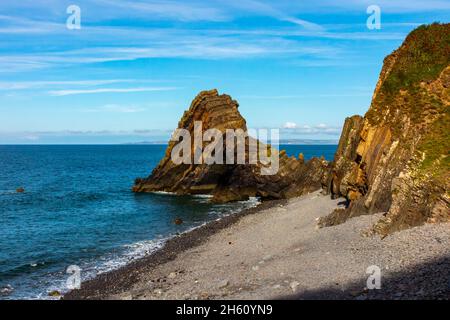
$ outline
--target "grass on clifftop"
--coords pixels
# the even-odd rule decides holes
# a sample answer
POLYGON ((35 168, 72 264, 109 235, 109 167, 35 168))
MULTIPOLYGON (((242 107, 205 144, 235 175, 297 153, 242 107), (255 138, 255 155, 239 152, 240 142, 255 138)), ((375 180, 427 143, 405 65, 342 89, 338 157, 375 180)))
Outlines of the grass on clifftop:
POLYGON ((382 121, 390 126, 394 139, 402 139, 402 143, 406 146, 419 134, 420 140, 416 150, 422 153, 424 157, 418 169, 419 174, 430 176, 439 184, 446 184, 446 180, 450 171, 450 119, 449 108, 440 97, 436 96, 428 85, 421 86, 421 83, 429 83, 436 80, 445 68, 450 65, 450 24, 434 23, 430 25, 422 25, 409 34, 400 48, 389 57, 394 59, 392 68, 380 87, 380 93, 375 99, 366 116, 372 125, 378 125, 382 121), (403 121, 403 116, 407 116, 417 130, 411 132, 403 138, 405 131, 407 127, 403 121))
POLYGON ((387 95, 397 94, 400 89, 409 89, 413 86, 423 81, 430 81, 436 79, 442 70, 450 64, 450 24, 434 23, 430 25, 422 25, 410 33, 405 40, 398 53, 398 58, 388 77, 384 82, 382 88, 383 93, 387 95))

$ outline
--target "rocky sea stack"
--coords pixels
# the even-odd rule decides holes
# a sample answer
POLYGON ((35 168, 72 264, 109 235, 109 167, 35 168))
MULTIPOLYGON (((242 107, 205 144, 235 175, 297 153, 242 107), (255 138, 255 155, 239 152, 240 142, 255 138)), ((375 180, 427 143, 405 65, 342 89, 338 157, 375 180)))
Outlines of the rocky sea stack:
MULTIPOLYGON (((450 24, 433 24, 415 29, 399 48, 386 58, 375 90, 370 108, 364 117, 354 116, 346 119, 334 160, 331 164, 322 159, 314 158, 305 163, 301 154, 298 158, 287 156, 285 152, 270 149, 279 156, 279 172, 274 175, 261 175, 261 165, 176 164, 171 161, 171 152, 177 142, 170 141, 164 157, 148 178, 136 180, 133 191, 138 192, 166 191, 178 194, 208 194, 213 196, 213 201, 222 202, 241 200, 254 196, 264 199, 283 199, 293 197, 322 188, 333 197, 345 197, 349 203, 347 209, 339 209, 319 221, 319 226, 328 226, 341 223, 353 216, 385 211, 384 217, 373 227, 373 231, 384 235, 398 230, 428 222, 450 221, 449 179, 450 121, 449 115, 450 97, 450 24)), ((186 129, 193 135, 195 121, 202 121, 204 130, 215 128, 225 134, 225 129, 247 129, 245 120, 239 113, 237 102, 227 95, 221 95, 215 90, 200 92, 179 122, 178 128, 186 129)))
MULTIPOLYGON (((248 164, 249 137, 245 141, 245 152, 246 164, 175 164, 171 158, 171 153, 178 141, 170 141, 164 157, 148 178, 144 179, 137 179, 133 188, 133 192, 145 192, 164 191, 179 194, 207 194, 213 196, 212 200, 216 202, 225 202, 243 200, 256 196, 265 199, 283 199, 298 196, 304 193, 319 189, 324 176, 329 169, 329 163, 322 159, 314 158, 305 163, 301 154, 299 158, 288 157, 284 151, 279 151, 263 144, 259 145, 269 148, 278 155, 279 163, 279 171, 273 175, 261 175, 262 164, 248 164)), ((246 122, 239 112, 238 103, 226 94, 219 95, 218 90, 202 91, 193 101, 188 111, 185 112, 177 128, 188 130, 194 137, 194 121, 201 121, 203 132, 211 128, 219 129, 224 136, 223 140, 225 145, 225 133, 227 129, 247 131, 246 122)), ((234 154, 235 160, 237 157, 237 147, 235 147, 234 154)), ((192 143, 192 156, 194 153, 194 144, 192 143)))

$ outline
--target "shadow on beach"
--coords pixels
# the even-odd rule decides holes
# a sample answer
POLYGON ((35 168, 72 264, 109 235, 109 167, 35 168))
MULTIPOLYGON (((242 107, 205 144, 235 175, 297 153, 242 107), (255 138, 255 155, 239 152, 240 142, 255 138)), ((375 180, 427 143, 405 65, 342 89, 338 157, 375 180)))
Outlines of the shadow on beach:
POLYGON ((446 256, 428 263, 417 265, 413 268, 398 272, 393 272, 381 278, 381 289, 367 290, 366 285, 367 278, 363 278, 350 284, 344 290, 337 283, 335 287, 326 287, 315 290, 306 291, 302 291, 295 294, 277 297, 278 300, 349 300, 353 299, 360 300, 373 300, 423 299, 450 299, 450 256, 446 256))

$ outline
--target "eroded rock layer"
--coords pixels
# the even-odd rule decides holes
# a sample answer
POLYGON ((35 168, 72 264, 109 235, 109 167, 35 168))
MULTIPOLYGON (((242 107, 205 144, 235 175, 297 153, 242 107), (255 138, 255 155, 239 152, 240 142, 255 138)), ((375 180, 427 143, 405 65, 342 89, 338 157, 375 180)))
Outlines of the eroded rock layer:
MULTIPOLYGON (((262 164, 174 164, 171 159, 171 153, 177 142, 170 141, 164 157, 148 178, 136 180, 133 190, 137 192, 167 191, 179 194, 210 194, 216 202, 243 200, 255 195, 264 199, 280 199, 294 197, 321 187, 334 197, 346 197, 348 208, 337 210, 319 221, 320 226, 336 225, 356 215, 380 212, 385 212, 384 216, 370 231, 385 235, 391 232, 428 222, 450 221, 450 200, 449 196, 450 166, 449 156, 450 144, 450 24, 435 24, 420 27, 412 32, 400 47, 386 58, 375 90, 370 108, 364 117, 354 116, 346 119, 333 164, 316 158, 305 163, 301 154, 298 158, 287 156, 284 151, 270 150, 279 158, 279 170, 273 175, 261 175, 262 164)), ((224 136, 226 128, 247 130, 245 121, 238 111, 238 103, 226 95, 219 95, 216 90, 200 92, 180 121, 178 127, 187 130, 193 135, 195 121, 203 121, 203 131, 215 127, 224 136)), ((245 138, 246 151, 251 140, 245 138)), ((244 157, 249 160, 248 151, 244 157)))
POLYGON ((385 212, 384 217, 374 226, 373 231, 384 235, 388 233, 427 222, 450 221, 450 201, 449 197, 450 165, 449 157, 450 143, 450 24, 434 24, 429 26, 422 26, 411 33, 400 47, 385 59, 379 80, 376 87, 370 109, 363 118, 355 116, 346 120, 336 156, 326 184, 328 192, 335 196, 345 196, 349 203, 349 208, 337 210, 318 223, 323 226, 340 223, 353 216, 366 213, 385 212))
MULTIPOLYGON (((133 192, 145 192, 164 191, 179 194, 207 194, 212 195, 215 202, 225 202, 248 199, 249 197, 256 196, 265 199, 282 199, 301 195, 301 194, 320 189, 325 175, 329 169, 329 163, 323 159, 314 158, 305 163, 301 154, 299 158, 293 157, 288 157, 284 151, 280 152, 265 145, 260 145, 271 149, 269 153, 277 157, 279 162, 279 169, 273 174, 268 175, 262 174, 263 165, 259 162, 255 164, 249 164, 249 143, 251 138, 246 137, 245 142, 245 154, 246 164, 194 164, 194 142, 191 142, 192 164, 175 164, 172 160, 171 154, 178 141, 170 141, 164 157, 148 178, 142 179, 137 179, 133 188, 133 192)), ((214 128, 219 130, 223 136, 224 147, 223 145, 224 159, 226 150, 225 142, 227 129, 247 131, 246 123, 238 110, 238 103, 226 94, 221 95, 215 90, 201 92, 194 100, 189 109, 184 114, 178 125, 178 129, 187 129, 192 137, 194 136, 194 125, 196 121, 202 121, 202 132, 214 128)), ((234 150, 234 158, 237 159, 237 146, 234 150)))

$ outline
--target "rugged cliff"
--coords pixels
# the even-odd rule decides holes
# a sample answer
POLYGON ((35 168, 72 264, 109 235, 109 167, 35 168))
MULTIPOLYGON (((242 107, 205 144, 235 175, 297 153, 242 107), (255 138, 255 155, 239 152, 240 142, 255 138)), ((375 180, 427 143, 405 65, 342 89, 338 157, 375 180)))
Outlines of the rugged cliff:
MULTIPOLYGON (((284 151, 279 152, 270 146, 257 142, 260 148, 269 148, 268 154, 277 158, 279 162, 279 169, 273 174, 262 174, 262 170, 265 166, 259 161, 255 163, 250 163, 249 154, 251 138, 247 136, 245 140, 245 164, 236 164, 238 159, 237 140, 233 151, 234 164, 194 164, 195 148, 194 141, 191 141, 191 164, 177 164, 172 161, 171 153, 179 141, 170 141, 164 157, 148 178, 136 180, 133 191, 140 192, 164 191, 180 194, 208 194, 213 196, 213 201, 220 202, 226 202, 247 199, 252 196, 257 196, 263 199, 282 199, 300 195, 320 188, 324 176, 329 169, 329 163, 322 159, 315 158, 305 163, 301 154, 299 158, 288 157, 284 151)), ((246 122, 239 112, 237 102, 227 95, 219 95, 217 90, 203 91, 194 99, 189 109, 184 114, 178 125, 178 129, 186 129, 193 138, 196 120, 202 122, 201 132, 214 128, 221 132, 223 143, 223 158, 226 158, 226 129, 247 131, 246 122)), ((210 143, 204 142, 203 148, 210 143)))
MULTIPOLYGON (((175 164, 170 157, 178 141, 170 141, 165 156, 149 177, 144 179, 137 179, 133 191, 138 192, 167 191, 179 194, 210 194, 217 203, 246 199, 251 196, 257 196, 263 199, 280 199, 293 197, 322 187, 334 197, 346 197, 348 208, 337 210, 319 221, 320 227, 341 223, 353 216, 384 211, 384 217, 373 226, 373 231, 384 235, 394 231, 428 222, 449 221, 450 217, 449 179, 450 171, 449 151, 450 147, 450 24, 435 24, 420 27, 409 34, 401 46, 386 58, 375 90, 370 108, 364 117, 354 116, 346 120, 333 163, 328 163, 322 159, 315 158, 305 163, 301 154, 298 158, 287 156, 284 151, 279 152, 269 145, 260 145, 279 159, 279 170, 273 175, 264 175, 260 173, 264 166, 260 163, 250 164, 249 145, 253 138, 245 137, 245 164, 175 164)), ((185 129, 194 136, 195 121, 202 121, 202 132, 211 128, 217 128, 225 141, 225 129, 240 129, 247 132, 246 122, 238 111, 238 103, 227 95, 219 95, 216 90, 201 92, 194 100, 179 122, 178 129, 185 129)), ((233 158, 237 160, 237 148, 232 151, 233 158)), ((191 143, 190 150, 195 154, 195 145, 191 143)))
POLYGON ((356 215, 377 212, 385 212, 384 217, 373 226, 373 231, 384 235, 394 231, 428 222, 450 221, 450 201, 449 197, 450 165, 449 159, 450 143, 450 24, 434 24, 427 26, 422 26, 410 33, 401 46, 386 58, 374 94, 370 108, 364 117, 355 116, 346 120, 334 163, 326 181, 327 189, 333 196, 345 196, 350 204, 347 209, 337 210, 319 222, 321 226, 334 225, 356 215))

